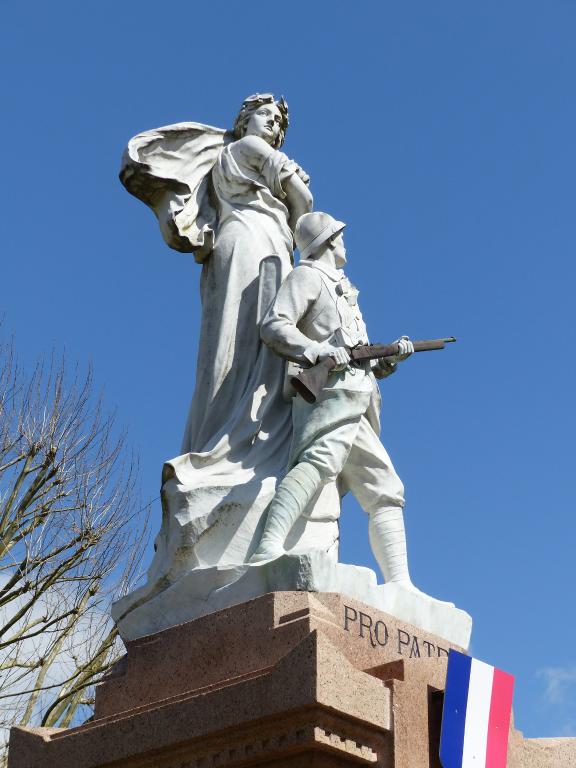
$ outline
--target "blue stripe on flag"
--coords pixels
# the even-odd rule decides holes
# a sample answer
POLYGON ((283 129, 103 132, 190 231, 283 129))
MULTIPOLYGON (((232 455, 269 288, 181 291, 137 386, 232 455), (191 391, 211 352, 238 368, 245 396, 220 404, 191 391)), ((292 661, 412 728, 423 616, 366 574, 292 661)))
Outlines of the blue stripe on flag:
POLYGON ((440 758, 443 768, 462 768, 462 763, 467 703, 468 696, 472 658, 451 649, 449 654, 440 743, 440 758))

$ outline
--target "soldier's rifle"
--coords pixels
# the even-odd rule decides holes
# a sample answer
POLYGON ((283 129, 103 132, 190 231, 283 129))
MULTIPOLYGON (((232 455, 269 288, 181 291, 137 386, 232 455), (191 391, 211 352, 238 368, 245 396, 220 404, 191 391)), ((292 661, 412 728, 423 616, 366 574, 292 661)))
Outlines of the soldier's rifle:
MULTIPOLYGON (((309 403, 314 403, 322 390, 326 385, 330 374, 337 365, 333 358, 327 357, 317 364, 304 370, 298 375, 291 378, 291 382, 295 390, 309 403)), ((360 363, 375 359, 393 357, 399 354, 400 350, 398 342, 388 344, 377 344, 361 345, 348 349, 351 362, 360 363)), ((413 341, 414 351, 418 352, 444 349, 446 343, 451 343, 456 341, 455 337, 438 339, 413 341)))

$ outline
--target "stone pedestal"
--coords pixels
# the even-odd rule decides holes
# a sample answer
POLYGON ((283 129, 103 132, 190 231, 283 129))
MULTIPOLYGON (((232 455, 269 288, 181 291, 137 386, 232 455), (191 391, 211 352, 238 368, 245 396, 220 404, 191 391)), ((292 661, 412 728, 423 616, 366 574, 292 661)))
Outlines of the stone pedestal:
MULTIPOLYGON (((212 768, 218 766, 329 767, 370 764, 382 768, 439 768, 438 751, 447 655, 451 643, 350 598, 328 593, 276 592, 128 643, 126 656, 98 687, 94 719, 73 729, 12 729, 8 768, 212 768)), ((526 740, 511 727, 509 768, 562 768, 576 765, 576 739, 526 740)))

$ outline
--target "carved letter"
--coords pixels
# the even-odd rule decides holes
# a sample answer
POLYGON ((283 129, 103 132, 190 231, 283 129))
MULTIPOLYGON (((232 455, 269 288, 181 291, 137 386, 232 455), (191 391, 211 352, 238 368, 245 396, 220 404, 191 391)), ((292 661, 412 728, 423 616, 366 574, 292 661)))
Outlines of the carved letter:
POLYGON ((402 656, 402 646, 408 646, 410 643, 410 635, 406 632, 404 630, 398 629, 398 653, 402 656), (402 637, 403 636, 407 639, 403 639, 402 637))
POLYGON ((428 654, 428 658, 432 656, 431 649, 435 649, 436 647, 434 644, 428 641, 424 640, 423 643, 426 648, 428 654))
POLYGON ((417 637, 415 636, 414 635, 410 651, 410 658, 415 657, 420 657, 420 652, 417 637))
POLYGON ((356 621, 357 619, 357 611, 350 607, 345 605, 344 608, 345 615, 344 626, 345 631, 349 631, 348 624, 349 620, 356 621), (348 611, 351 611, 354 615, 349 617, 348 611))
POLYGON ((374 634, 377 642, 380 646, 384 646, 387 644, 389 635, 388 634, 388 630, 386 625, 383 621, 379 620, 374 624, 374 634), (379 633, 381 626, 383 628, 384 638, 382 642, 379 633))
POLYGON ((372 618, 367 614, 360 612, 360 636, 364 638, 363 629, 369 629, 369 637, 372 647, 376 647, 376 643, 374 641, 372 637, 372 618), (364 623, 364 619, 368 619, 368 623, 364 623))
POLYGON ((447 650, 439 646, 437 648, 438 653, 438 657, 440 657, 443 653, 443 655, 448 656, 449 654, 447 650))

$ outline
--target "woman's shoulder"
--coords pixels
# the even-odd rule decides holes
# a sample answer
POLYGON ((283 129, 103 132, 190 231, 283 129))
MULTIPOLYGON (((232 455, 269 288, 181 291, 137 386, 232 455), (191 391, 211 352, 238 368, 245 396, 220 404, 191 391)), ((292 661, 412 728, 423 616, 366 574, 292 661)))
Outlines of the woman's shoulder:
POLYGON ((247 135, 237 140, 234 144, 244 149, 256 152, 262 152, 266 154, 269 154, 275 151, 263 138, 253 135, 247 135))
POLYGON ((248 135, 234 142, 229 146, 234 155, 238 155, 246 159, 260 159, 265 160, 276 151, 263 139, 257 136, 252 135, 248 135))

